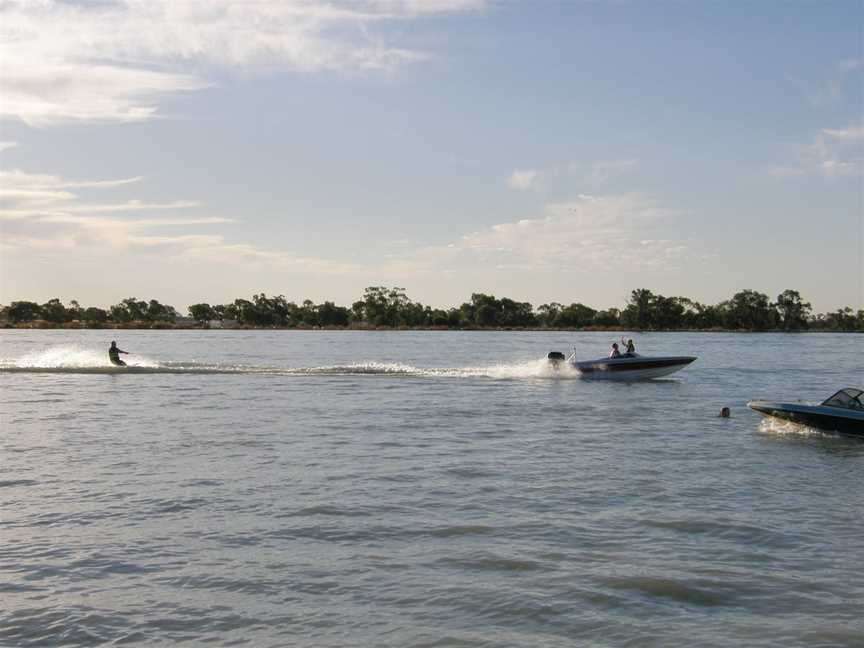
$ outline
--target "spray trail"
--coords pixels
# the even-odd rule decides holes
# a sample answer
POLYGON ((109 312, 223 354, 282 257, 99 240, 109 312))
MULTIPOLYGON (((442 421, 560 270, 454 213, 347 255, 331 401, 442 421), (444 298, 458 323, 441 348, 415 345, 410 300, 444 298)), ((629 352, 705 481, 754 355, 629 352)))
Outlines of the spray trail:
POLYGON ((0 360, 0 373, 133 374, 179 374, 302 376, 369 376, 447 378, 487 378, 497 380, 543 379, 573 379, 580 375, 570 366, 554 368, 545 358, 520 362, 478 366, 448 368, 442 367, 417 367, 409 364, 389 362, 368 362, 302 367, 265 366, 193 362, 161 362, 142 356, 127 356, 129 366, 121 367, 111 365, 104 354, 78 347, 63 346, 49 349, 14 359, 0 360))
MULTIPOLYGON (((40 351, 28 354, 16 360, 9 361, 5 360, 0 361, 0 366, 4 369, 11 367, 24 370, 29 369, 92 369, 109 368, 122 369, 111 364, 105 352, 97 352, 89 348, 71 345, 53 347, 40 351)), ((135 355, 133 360, 128 364, 138 367, 154 368, 158 367, 159 363, 144 356, 135 355)))
POLYGON ((761 419, 758 429, 760 433, 768 435, 787 436, 816 437, 842 437, 836 433, 811 427, 798 423, 780 420, 772 417, 761 419))

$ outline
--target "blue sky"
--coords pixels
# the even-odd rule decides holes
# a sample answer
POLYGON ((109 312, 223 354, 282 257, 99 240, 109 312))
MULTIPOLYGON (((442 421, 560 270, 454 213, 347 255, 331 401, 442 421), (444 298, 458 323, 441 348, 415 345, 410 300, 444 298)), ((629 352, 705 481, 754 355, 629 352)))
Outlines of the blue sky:
POLYGON ((106 306, 128 296, 158 299, 181 309, 197 301, 220 303, 257 292, 350 303, 369 285, 402 285, 414 299, 439 306, 457 305, 479 291, 540 303, 579 301, 597 307, 622 306, 634 287, 715 303, 746 287, 775 295, 787 288, 797 289, 819 310, 864 306, 862 174, 864 167, 862 2, 485 2, 481 0, 367 0, 352 2, 106 2, 2 2, 0 11, 0 301, 59 298, 106 306))

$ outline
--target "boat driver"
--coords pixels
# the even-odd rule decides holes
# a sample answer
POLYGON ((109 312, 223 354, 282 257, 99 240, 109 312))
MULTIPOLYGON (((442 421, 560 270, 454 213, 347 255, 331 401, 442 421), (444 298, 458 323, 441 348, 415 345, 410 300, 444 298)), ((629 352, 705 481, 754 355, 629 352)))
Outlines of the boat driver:
POLYGON ((626 353, 631 355, 635 355, 635 345, 633 340, 629 338, 626 344, 626 353))
POLYGON ((611 351, 609 355, 609 358, 616 358, 621 356, 621 354, 619 350, 619 347, 617 343, 613 343, 611 351))

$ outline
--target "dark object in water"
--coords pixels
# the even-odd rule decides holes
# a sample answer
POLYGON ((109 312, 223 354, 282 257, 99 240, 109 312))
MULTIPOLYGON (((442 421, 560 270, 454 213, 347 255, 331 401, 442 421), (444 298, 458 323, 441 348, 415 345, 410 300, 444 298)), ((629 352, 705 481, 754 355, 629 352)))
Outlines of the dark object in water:
POLYGON ((722 407, 719 414, 719 417, 724 418, 729 418, 730 416, 730 408, 728 407, 722 407))
POLYGON ((566 358, 564 353, 555 351, 552 351, 548 353, 547 357, 550 361, 555 362, 564 361, 566 358))

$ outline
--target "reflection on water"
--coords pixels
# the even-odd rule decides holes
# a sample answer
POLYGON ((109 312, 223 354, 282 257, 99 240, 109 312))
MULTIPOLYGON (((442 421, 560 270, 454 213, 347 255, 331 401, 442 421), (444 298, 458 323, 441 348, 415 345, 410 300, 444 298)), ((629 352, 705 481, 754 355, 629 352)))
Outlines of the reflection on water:
POLYGON ((824 451, 843 456, 864 456, 864 437, 857 437, 818 429, 789 421, 785 421, 771 417, 767 417, 762 419, 756 429, 768 439, 785 442, 802 443, 824 451))

